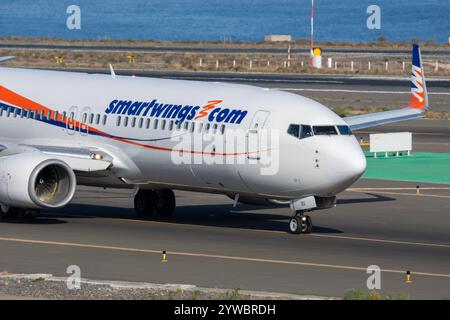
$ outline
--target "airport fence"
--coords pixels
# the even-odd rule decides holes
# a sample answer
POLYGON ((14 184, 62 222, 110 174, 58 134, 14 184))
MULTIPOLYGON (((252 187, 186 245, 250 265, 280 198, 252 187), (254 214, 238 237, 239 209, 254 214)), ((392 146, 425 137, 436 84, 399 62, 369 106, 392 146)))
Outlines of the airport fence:
MULTIPOLYGON (((409 75, 411 69, 410 58, 406 56, 360 55, 340 55, 324 56, 322 60, 322 68, 318 70, 310 66, 308 55, 292 55, 290 59, 285 55, 253 54, 207 54, 185 53, 135 53, 131 52, 125 53, 94 51, 56 51, 44 50, 40 51, 0 50, 0 55, 15 55, 18 59, 9 63, 12 65, 30 67, 86 68, 107 68, 110 63, 117 69, 146 70, 186 70, 254 72, 314 73, 359 74, 400 75, 409 75)), ((444 56, 433 59, 424 59, 425 72, 429 75, 450 76, 450 57, 444 56)))
MULTIPOLYGON (((195 68, 209 70, 268 71, 294 72, 312 70, 329 72, 346 73, 401 74, 410 72, 411 68, 411 62, 406 60, 390 59, 391 60, 381 59, 355 59, 341 58, 337 59, 329 58, 324 58, 322 62, 322 68, 319 70, 312 68, 308 57, 301 59, 269 59, 265 58, 243 59, 209 59, 199 58, 195 68)), ((435 74, 446 75, 450 74, 450 60, 442 59, 436 59, 434 60, 424 60, 424 66, 426 74, 435 74)))

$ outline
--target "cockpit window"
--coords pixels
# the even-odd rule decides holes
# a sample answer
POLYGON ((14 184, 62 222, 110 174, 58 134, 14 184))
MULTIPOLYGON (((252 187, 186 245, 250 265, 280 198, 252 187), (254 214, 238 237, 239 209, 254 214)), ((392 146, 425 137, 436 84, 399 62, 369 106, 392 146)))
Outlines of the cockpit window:
POLYGON ((311 127, 312 126, 295 124, 290 124, 287 131, 288 134, 300 139, 302 139, 310 137, 313 135, 311 127))
POLYGON ((290 124, 287 131, 288 134, 293 136, 297 138, 301 137, 300 136, 300 125, 296 124, 290 124))
POLYGON ((300 136, 301 139, 313 136, 313 134, 311 126, 307 125, 301 125, 301 129, 300 136))
POLYGON ((315 126, 313 127, 314 135, 337 135, 337 132, 335 127, 333 126, 315 126))
POLYGON ((337 127, 341 135, 351 135, 353 134, 349 126, 343 125, 338 125, 337 127))

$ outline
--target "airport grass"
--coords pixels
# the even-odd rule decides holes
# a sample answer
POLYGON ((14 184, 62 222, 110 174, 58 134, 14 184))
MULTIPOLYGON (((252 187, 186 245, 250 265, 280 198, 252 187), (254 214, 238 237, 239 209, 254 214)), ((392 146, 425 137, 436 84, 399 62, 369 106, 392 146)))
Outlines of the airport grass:
MULTIPOLYGON (((409 63, 409 55, 400 56, 396 54, 387 55, 359 54, 326 52, 325 47, 333 48, 358 49, 410 49, 410 43, 392 43, 384 41, 372 43, 342 43, 324 42, 324 68, 319 70, 309 66, 309 54, 305 51, 298 53, 292 54, 290 66, 287 66, 287 54, 269 54, 261 53, 249 54, 197 53, 189 52, 189 47, 217 48, 249 48, 253 49, 276 48, 287 48, 287 43, 245 42, 238 42, 230 43, 217 41, 165 42, 150 40, 145 41, 125 40, 113 40, 85 41, 36 38, 0 38, 0 43, 21 44, 34 44, 94 46, 100 49, 105 46, 122 46, 128 50, 129 46, 129 52, 119 52, 104 50, 93 50, 81 48, 75 51, 69 50, 27 49, 0 50, 0 55, 14 55, 17 59, 6 64, 18 67, 65 68, 69 69, 74 68, 99 69, 108 70, 110 62, 116 70, 169 70, 192 71, 293 73, 330 74, 396 75, 408 76, 410 72, 409 63), (133 52, 134 47, 156 47, 154 46, 175 47, 185 48, 186 52, 133 52), (329 57, 333 59, 333 68, 326 68, 326 60, 329 57), (371 64, 371 70, 367 69, 369 60, 371 64), (385 65, 387 60, 389 64, 389 71, 385 65), (403 62, 407 63, 407 67, 403 68, 403 62), (353 68, 350 66, 353 60, 353 68), (132 62, 129 57, 133 56, 132 62)), ((448 57, 424 60, 427 75, 438 76, 450 76, 450 61, 448 57), (435 70, 435 61, 439 62, 439 71, 435 70)), ((429 43, 427 50, 448 50, 448 46, 429 43)), ((301 40, 292 44, 293 47, 307 49, 307 44, 301 40)))
POLYGON ((367 169, 363 177, 367 179, 374 179, 408 181, 432 183, 445 184, 450 184, 450 153, 437 153, 415 152, 408 156, 404 155, 397 157, 393 153, 389 153, 389 157, 385 158, 383 153, 379 153, 376 159, 373 154, 366 152, 367 164, 367 169))
POLYGON ((391 294, 386 295, 382 295, 380 292, 376 291, 369 291, 368 293, 364 293, 364 292, 358 289, 349 289, 344 296, 343 300, 409 300, 410 298, 408 295, 404 294, 400 294, 396 296, 391 294))

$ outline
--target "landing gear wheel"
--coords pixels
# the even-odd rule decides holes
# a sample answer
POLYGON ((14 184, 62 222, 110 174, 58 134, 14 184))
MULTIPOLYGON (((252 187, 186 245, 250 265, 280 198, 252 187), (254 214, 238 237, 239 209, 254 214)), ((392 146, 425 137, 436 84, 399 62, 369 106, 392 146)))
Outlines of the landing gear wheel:
POLYGON ((174 213, 176 204, 175 196, 174 192, 170 189, 161 189, 159 190, 155 190, 156 198, 156 204, 155 208, 158 215, 165 217, 170 216, 174 213))
POLYGON ((5 205, 0 205, 0 218, 5 219, 11 219, 16 218, 19 214, 20 209, 12 207, 5 205))
POLYGON ((291 218, 289 222, 289 229, 290 233, 295 234, 300 234, 301 232, 301 219, 297 216, 292 218, 291 218))
POLYGON ((135 196, 134 201, 134 205, 136 213, 140 216, 151 216, 155 208, 156 202, 156 195, 154 191, 152 190, 139 190, 135 196))
POLYGON ((312 224, 312 220, 309 215, 306 215, 302 216, 302 233, 306 234, 310 234, 312 231, 313 226, 312 224))
POLYGON ((298 215, 296 216, 291 218, 289 222, 289 229, 290 233, 295 234, 307 234, 311 233, 312 229, 312 222, 311 218, 307 215, 298 215))
POLYGON ((36 209, 24 209, 22 213, 23 217, 29 219, 33 219, 39 216, 40 215, 40 211, 36 209))

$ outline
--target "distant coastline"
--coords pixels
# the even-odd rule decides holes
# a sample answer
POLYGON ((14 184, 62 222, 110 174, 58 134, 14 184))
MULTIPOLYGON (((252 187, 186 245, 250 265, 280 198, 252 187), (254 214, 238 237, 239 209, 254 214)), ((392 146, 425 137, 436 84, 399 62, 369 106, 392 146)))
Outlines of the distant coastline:
MULTIPOLYGON (((277 48, 286 47, 290 44, 294 48, 309 48, 309 39, 293 39, 292 43, 282 42, 250 41, 240 41, 198 40, 183 40, 169 41, 153 39, 68 39, 53 37, 36 37, 14 36, 0 36, 0 44, 19 44, 38 45, 42 44, 51 45, 65 45, 69 46, 73 45, 86 46, 128 46, 132 47, 159 46, 178 47, 182 46, 197 47, 208 47, 229 48, 233 47, 240 48, 277 48)), ((450 44, 446 43, 440 43, 430 40, 425 40, 413 39, 409 41, 391 41, 381 36, 374 41, 364 42, 338 41, 326 41, 316 40, 315 45, 319 47, 334 48, 349 48, 372 49, 402 49, 409 50, 413 42, 421 43, 425 49, 450 50, 450 44)))

